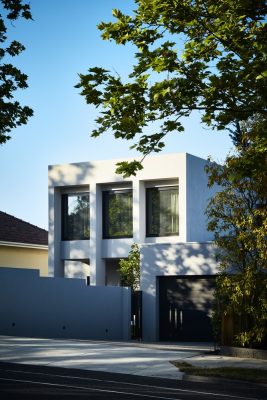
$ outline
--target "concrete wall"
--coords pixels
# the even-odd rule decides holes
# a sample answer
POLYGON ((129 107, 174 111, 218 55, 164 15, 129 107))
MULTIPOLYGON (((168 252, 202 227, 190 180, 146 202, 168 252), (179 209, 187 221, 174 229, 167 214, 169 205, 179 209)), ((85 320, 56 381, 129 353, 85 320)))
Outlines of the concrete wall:
POLYGON ((19 268, 39 269, 41 276, 48 276, 48 249, 38 248, 32 248, 29 246, 25 247, 11 246, 0 245, 0 267, 19 268))
POLYGON ((127 257, 132 243, 137 242, 142 247, 141 282, 141 289, 143 290, 144 312, 143 328, 145 340, 157 341, 157 311, 156 277, 162 275, 213 274, 216 270, 213 245, 204 242, 212 240, 212 235, 206 230, 205 208, 213 192, 207 186, 207 177, 204 170, 207 161, 185 153, 179 154, 165 154, 146 158, 143 163, 143 170, 139 171, 136 176, 125 179, 115 173, 116 163, 124 160, 109 160, 49 166, 49 272, 51 276, 59 277, 64 275, 64 263, 66 259, 87 258, 90 265, 90 281, 92 285, 104 285, 110 282, 115 282, 115 268, 108 269, 112 260, 127 257), (178 236, 158 237, 146 237, 146 187, 178 184, 179 190, 179 232, 178 236), (117 189, 131 187, 133 191, 133 238, 107 239, 102 239, 102 191, 110 188, 117 189), (61 194, 88 190, 90 194, 90 240, 81 242, 61 242, 61 194))
POLYGON ((90 276, 90 267, 89 263, 84 260, 65 260, 64 263, 64 277, 67 278, 72 278, 87 279, 88 276, 90 276))
POLYGON ((189 243, 181 244, 168 244, 146 245, 141 245, 141 277, 140 288, 143 292, 143 340, 148 341, 154 341, 158 340, 158 296, 156 284, 156 276, 209 275, 216 274, 218 265, 215 259, 215 249, 213 243, 189 243))
POLYGON ((78 279, 50 278, 40 278, 37 271, 4 268, 0 268, 0 334, 5 335, 38 337, 59 338, 71 338, 101 340, 128 340, 130 336, 130 310, 131 304, 130 289, 120 287, 86 286, 85 281, 78 279))
POLYGON ((144 168, 134 177, 126 179, 115 173, 116 163, 123 160, 109 160, 50 166, 49 171, 49 275, 59 277, 64 277, 64 259, 86 258, 90 259, 90 274, 92 284, 105 285, 105 266, 103 262, 103 258, 118 258, 127 256, 132 242, 143 243, 184 243, 188 241, 207 241, 207 235, 203 213, 208 192, 203 168, 206 161, 184 153, 180 154, 168 154, 146 158, 143 163, 144 168), (155 185, 168 184, 172 182, 179 185, 179 232, 178 236, 158 237, 146 237, 145 198, 146 187, 155 185), (132 186, 133 194, 133 239, 102 239, 102 191, 108 188, 118 189, 132 186), (61 195, 65 193, 78 192, 90 191, 90 241, 76 242, 61 242, 61 195))
POLYGON ((187 154, 186 163, 186 233, 187 231, 186 240, 188 242, 203 242, 213 240, 213 234, 207 231, 207 218, 205 212, 209 200, 218 189, 216 188, 208 188, 208 177, 205 171, 205 166, 207 165, 208 161, 202 159, 191 155, 187 154))

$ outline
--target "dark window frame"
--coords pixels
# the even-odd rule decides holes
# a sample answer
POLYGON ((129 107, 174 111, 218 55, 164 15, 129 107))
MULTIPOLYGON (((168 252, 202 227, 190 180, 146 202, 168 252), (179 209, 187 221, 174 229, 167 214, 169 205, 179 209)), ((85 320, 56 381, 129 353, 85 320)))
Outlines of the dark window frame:
POLYGON ((102 191, 102 238, 105 239, 116 239, 129 238, 133 238, 133 193, 132 189, 120 189, 116 190, 106 190, 102 191), (108 218, 107 212, 107 208, 106 197, 107 199, 110 195, 123 194, 125 193, 131 193, 132 195, 132 217, 131 222, 132 226, 132 233, 129 235, 123 235, 117 236, 109 235, 106 228, 106 218, 108 218))
POLYGON ((85 240, 90 240, 90 193, 88 192, 74 192, 72 193, 63 193, 61 196, 61 240, 64 241, 85 240), (79 236, 79 238, 72 238, 72 236, 67 232, 68 206, 68 201, 69 197, 80 196, 86 196, 84 195, 88 196, 89 206, 88 212, 89 214, 88 222, 89 222, 88 226, 88 230, 89 232, 88 236, 79 236))
POLYGON ((146 237, 165 237, 178 236, 179 234, 179 186, 177 185, 169 185, 171 186, 166 186, 150 187, 146 188, 146 202, 145 200, 146 208, 146 237), (169 190, 172 189, 177 189, 178 200, 177 203, 177 210, 178 224, 178 228, 177 232, 173 233, 170 233, 160 234, 160 232, 153 234, 154 233, 149 233, 149 211, 148 213, 149 207, 149 197, 148 193, 154 192, 165 191, 169 190))

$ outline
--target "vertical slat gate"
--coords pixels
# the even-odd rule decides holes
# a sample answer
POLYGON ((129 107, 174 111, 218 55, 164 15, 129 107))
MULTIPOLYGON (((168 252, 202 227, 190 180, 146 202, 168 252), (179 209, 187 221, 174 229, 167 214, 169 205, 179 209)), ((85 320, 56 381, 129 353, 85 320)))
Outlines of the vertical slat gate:
POLYGON ((132 291, 131 313, 131 338, 134 340, 141 340, 142 338, 142 291, 132 291))

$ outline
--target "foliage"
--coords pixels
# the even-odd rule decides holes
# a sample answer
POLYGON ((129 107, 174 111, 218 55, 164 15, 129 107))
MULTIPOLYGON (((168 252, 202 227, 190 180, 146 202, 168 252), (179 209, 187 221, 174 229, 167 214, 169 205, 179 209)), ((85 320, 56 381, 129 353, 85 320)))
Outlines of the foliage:
POLYGON ((127 259, 121 259, 119 262, 119 270, 121 277, 121 282, 123 286, 128 286, 132 288, 134 290, 138 290, 140 285, 140 250, 138 244, 137 245, 136 243, 131 246, 131 250, 127 259))
POLYGON ((267 377, 267 371, 263 369, 255 368, 231 367, 218 367, 214 368, 212 367, 208 367, 195 366, 186 362, 174 361, 173 364, 182 372, 188 375, 202 376, 211 377, 218 377, 226 379, 231 379, 238 380, 255 382, 260 383, 266 383, 267 377))
POLYGON ((26 49, 21 43, 15 40, 8 44, 4 44, 7 40, 7 23, 9 20, 11 24, 20 17, 27 20, 32 19, 29 5, 24 3, 20 0, 0 0, 0 4, 3 7, 0 16, 0 41, 1 45, 0 50, 0 58, 1 62, 0 67, 0 144, 4 143, 10 139, 9 133, 17 126, 27 123, 29 117, 33 115, 32 109, 27 106, 22 106, 19 102, 14 100, 14 92, 18 89, 24 89, 28 87, 27 82, 27 76, 14 66, 12 64, 4 62, 4 58, 13 57, 19 54, 26 49))
POLYGON ((267 142, 266 132, 267 124, 263 118, 255 118, 242 126, 241 140, 237 146, 237 153, 227 157, 224 167, 211 163, 207 168, 210 185, 218 184, 222 188, 210 201, 207 211, 209 220, 208 229, 214 232, 215 240, 219 250, 218 256, 220 263, 220 270, 217 280, 216 295, 219 305, 214 318, 219 324, 224 315, 233 315, 237 326, 236 343, 243 346, 257 345, 267 338, 267 243, 266 239, 267 223, 267 142))
MULTIPOLYGON (((132 44, 138 49, 135 55, 137 62, 125 83, 119 76, 99 67, 90 68, 87 74, 80 74, 80 80, 76 87, 82 89, 81 93, 87 103, 101 108, 100 115, 96 120, 98 126, 91 132, 94 138, 106 131, 111 130, 116 138, 136 141, 133 147, 145 156, 152 151, 159 152, 164 146, 164 139, 167 134, 184 131, 181 118, 189 116, 194 110, 202 113, 202 122, 214 129, 229 129, 235 143, 240 133, 240 121, 246 121, 256 114, 266 114, 266 56, 267 44, 266 25, 264 21, 267 7, 264 0, 134 0, 137 6, 132 15, 125 15, 118 9, 113 10, 114 22, 101 22, 98 26, 104 40, 112 40, 121 45, 132 44), (147 125, 152 133, 148 135, 142 133, 147 125)), ((128 163, 118 163, 118 172, 125 176, 134 175, 142 166, 138 160, 128 163)))

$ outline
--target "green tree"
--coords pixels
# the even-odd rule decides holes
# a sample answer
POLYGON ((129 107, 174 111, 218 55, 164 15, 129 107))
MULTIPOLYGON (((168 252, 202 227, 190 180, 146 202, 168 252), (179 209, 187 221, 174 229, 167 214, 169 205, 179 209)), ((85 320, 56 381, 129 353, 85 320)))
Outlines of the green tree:
MULTIPOLYGON (((211 128, 221 130, 228 128, 235 144, 239 139, 241 132, 240 122, 249 120, 256 114, 266 115, 266 60, 267 40, 265 18, 267 5, 264 0, 135 0, 136 8, 131 15, 126 15, 118 10, 113 10, 114 22, 101 22, 98 26, 104 40, 112 40, 121 45, 132 44, 138 49, 135 55, 136 61, 126 83, 119 77, 100 67, 90 68, 87 74, 80 74, 80 81, 76 87, 82 89, 81 95, 85 97, 86 102, 101 108, 96 129, 92 131, 91 136, 96 137, 109 130, 118 138, 135 141, 132 147, 142 153, 144 157, 152 151, 157 152, 163 148, 165 136, 170 133, 184 131, 181 118, 190 116, 193 111, 202 112, 202 122, 211 128), (147 125, 151 134, 142 133, 147 125)), ((117 172, 130 176, 143 167, 139 161, 118 163, 117 172)))
POLYGON ((24 89, 28 87, 27 82, 27 76, 12 64, 6 61, 9 57, 13 57, 20 54, 26 48, 19 42, 14 40, 9 43, 7 41, 7 23, 11 24, 16 20, 21 17, 27 20, 32 19, 29 5, 24 3, 20 0, 0 0, 0 6, 2 6, 0 17, 0 72, 0 144, 3 144, 11 138, 9 134, 16 127, 27 123, 29 117, 33 115, 32 109, 27 106, 22 106, 18 101, 14 100, 14 92, 18 89, 24 89))
POLYGON ((211 200, 207 209, 207 213, 209 220, 208 229, 214 232, 220 266, 215 293, 218 303, 214 318, 218 333, 220 333, 221 322, 226 315, 234 319, 234 327, 235 343, 242 346, 251 346, 258 345, 267 339, 267 243, 266 239, 267 227, 267 140, 265 135, 267 126, 265 119, 256 118, 241 126, 240 142, 236 147, 236 154, 229 156, 223 166, 212 164, 207 167, 210 185, 219 184, 220 189, 211 200))
POLYGON ((131 250, 127 259, 121 259, 119 262, 119 270, 121 277, 121 282, 123 286, 128 286, 132 288, 134 290, 139 290, 140 282, 140 250, 138 244, 137 245, 136 243, 131 246, 131 250))

